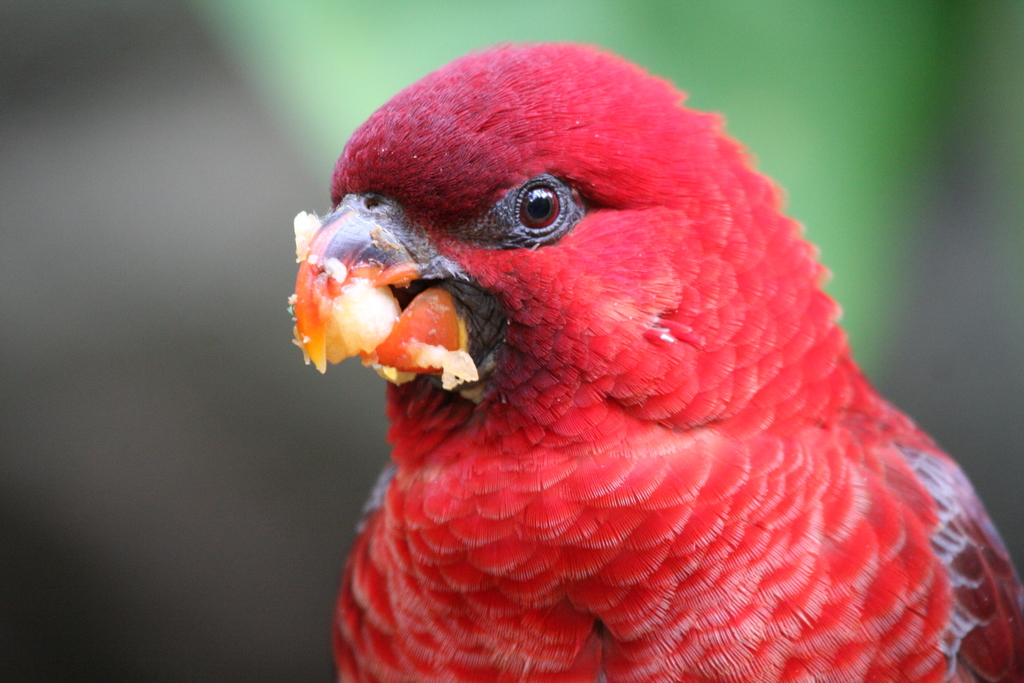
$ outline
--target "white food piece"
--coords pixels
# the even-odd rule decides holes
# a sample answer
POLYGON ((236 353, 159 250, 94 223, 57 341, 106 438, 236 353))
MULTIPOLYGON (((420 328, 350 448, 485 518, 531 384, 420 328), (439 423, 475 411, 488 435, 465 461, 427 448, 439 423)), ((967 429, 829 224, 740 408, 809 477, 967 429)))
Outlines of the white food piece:
POLYGON ((321 303, 321 316, 325 323, 325 336, 327 360, 332 364, 361 352, 370 353, 387 338, 398 319, 401 309, 388 286, 378 287, 363 278, 352 278, 343 287, 340 294, 333 301, 325 299, 321 303))
POLYGON ((339 259, 331 257, 325 260, 323 268, 327 275, 340 283, 344 282, 347 276, 347 269, 344 264, 341 263, 339 259))
POLYGON ((309 338, 304 336, 300 336, 297 326, 293 326, 293 336, 292 343, 299 347, 303 354, 305 364, 309 365, 311 361, 306 345, 309 342, 309 338))
POLYGON ((450 390, 463 383, 475 381, 479 379, 478 369, 468 352, 461 350, 450 350, 438 345, 416 344, 409 349, 409 356, 415 366, 438 368, 442 368, 442 387, 446 390, 450 390))
POLYGON ((294 227, 296 247, 296 262, 301 262, 306 259, 309 252, 309 247, 314 236, 321 226, 320 220, 316 215, 302 211, 297 214, 294 220, 294 227))

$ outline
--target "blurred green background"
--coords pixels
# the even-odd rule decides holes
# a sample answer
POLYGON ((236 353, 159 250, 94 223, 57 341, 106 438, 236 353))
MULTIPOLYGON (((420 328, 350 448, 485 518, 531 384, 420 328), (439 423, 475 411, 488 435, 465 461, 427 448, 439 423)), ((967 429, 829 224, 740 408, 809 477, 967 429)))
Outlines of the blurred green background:
POLYGON ((829 289, 842 305, 856 354, 877 384, 957 457, 974 481, 1020 565, 1024 560, 1020 494, 1024 485, 1024 2, 666 2, 464 1, 448 2, 34 1, 0 0, 0 539, 0 677, 7 681, 326 681, 331 679, 328 633, 338 574, 365 494, 386 457, 381 380, 351 360, 322 377, 301 364, 284 307, 294 279, 291 219, 299 209, 326 211, 329 171, 352 129, 396 91, 462 53, 502 41, 566 40, 600 44, 688 91, 690 107, 723 112, 729 129, 786 191, 790 208, 835 274, 829 289))

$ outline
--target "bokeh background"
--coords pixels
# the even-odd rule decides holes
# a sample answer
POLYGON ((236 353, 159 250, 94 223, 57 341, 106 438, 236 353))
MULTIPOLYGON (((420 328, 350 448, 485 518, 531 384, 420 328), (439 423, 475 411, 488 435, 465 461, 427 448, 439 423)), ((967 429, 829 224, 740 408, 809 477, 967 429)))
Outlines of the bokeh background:
POLYGON ((876 383, 955 454, 975 482, 1020 566, 1024 566, 1024 265, 1024 2, 860 2, 727 0, 713 3, 545 0, 420 2, 0 0, 0 679, 7 681, 330 681, 329 625, 338 576, 363 499, 387 455, 382 414, 383 381, 351 360, 322 376, 300 363, 285 306, 295 272, 291 219, 299 209, 326 211, 329 170, 351 130, 394 92, 465 51, 508 40, 570 40, 601 44, 672 80, 691 94, 690 105, 724 112, 730 130, 787 190, 790 210, 822 248, 859 357, 876 383))

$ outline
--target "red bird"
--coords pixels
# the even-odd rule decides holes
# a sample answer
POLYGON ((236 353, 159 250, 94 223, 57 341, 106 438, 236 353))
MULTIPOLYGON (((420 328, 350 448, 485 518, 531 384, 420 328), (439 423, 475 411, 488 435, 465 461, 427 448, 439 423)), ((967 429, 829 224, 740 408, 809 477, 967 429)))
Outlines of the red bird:
POLYGON ((820 289, 824 272, 797 224, 781 213, 779 192, 722 131, 719 117, 686 109, 672 86, 609 54, 573 45, 502 46, 455 61, 395 96, 356 131, 337 163, 332 182, 333 213, 321 220, 303 213, 295 220, 300 271, 293 303, 298 344, 318 367, 357 354, 392 382, 387 403, 394 460, 379 480, 346 569, 336 615, 334 649, 342 682, 472 681, 680 682, 1024 681, 1024 594, 998 535, 962 472, 924 433, 874 391, 852 360, 835 303, 820 289))

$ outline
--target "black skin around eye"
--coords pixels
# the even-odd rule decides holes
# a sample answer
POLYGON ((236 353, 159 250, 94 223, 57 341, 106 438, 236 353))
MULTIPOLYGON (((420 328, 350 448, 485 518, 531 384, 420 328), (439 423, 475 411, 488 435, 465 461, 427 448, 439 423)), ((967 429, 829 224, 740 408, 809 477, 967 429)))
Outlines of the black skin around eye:
POLYGON ((485 248, 499 249, 538 248, 555 243, 571 230, 585 214, 584 203, 579 193, 567 183, 550 174, 542 174, 531 179, 518 186, 507 191, 483 217, 457 228, 458 233, 462 238, 485 248))

